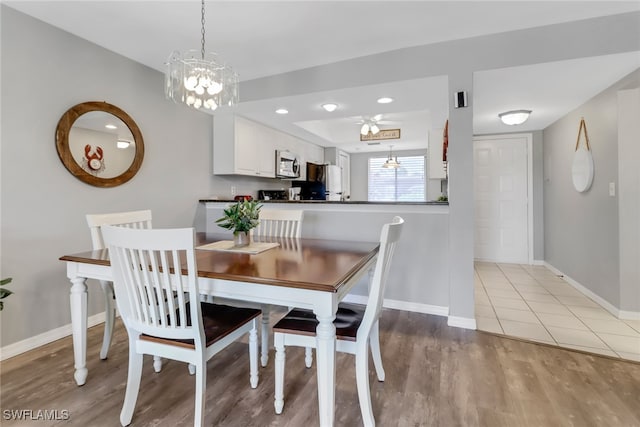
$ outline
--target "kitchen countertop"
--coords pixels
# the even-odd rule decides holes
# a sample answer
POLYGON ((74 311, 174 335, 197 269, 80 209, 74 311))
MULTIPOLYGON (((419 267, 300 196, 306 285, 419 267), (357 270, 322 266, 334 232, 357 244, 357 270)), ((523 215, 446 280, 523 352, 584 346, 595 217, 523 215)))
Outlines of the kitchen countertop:
MULTIPOLYGON (((316 200, 259 200, 260 202, 265 204, 274 203, 311 204, 328 204, 351 205, 363 204, 370 205, 437 205, 448 206, 448 201, 441 202, 439 201, 415 202, 391 202, 369 201, 338 201, 316 200)), ((224 199, 210 199, 201 199, 198 201, 204 203, 211 202, 232 203, 236 200, 224 199)))

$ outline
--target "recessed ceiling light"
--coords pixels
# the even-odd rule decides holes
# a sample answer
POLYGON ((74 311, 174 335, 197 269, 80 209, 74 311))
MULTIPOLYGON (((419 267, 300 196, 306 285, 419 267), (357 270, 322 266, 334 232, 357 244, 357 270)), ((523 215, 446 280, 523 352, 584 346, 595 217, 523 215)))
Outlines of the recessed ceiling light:
POLYGON ((117 126, 116 126, 112 124, 109 124, 105 125, 105 128, 110 129, 117 129, 117 126))
POLYGON ((337 104, 333 103, 324 103, 326 104, 322 104, 322 108, 323 108, 328 112, 332 112, 336 110, 338 106, 337 104))
POLYGON ((381 104, 386 104, 390 103, 394 101, 394 99, 389 97, 382 97, 378 99, 377 102, 381 104))
POLYGON ((275 111, 278 114, 285 115, 283 114, 288 114, 289 111, 288 110, 283 108, 280 108, 275 111))

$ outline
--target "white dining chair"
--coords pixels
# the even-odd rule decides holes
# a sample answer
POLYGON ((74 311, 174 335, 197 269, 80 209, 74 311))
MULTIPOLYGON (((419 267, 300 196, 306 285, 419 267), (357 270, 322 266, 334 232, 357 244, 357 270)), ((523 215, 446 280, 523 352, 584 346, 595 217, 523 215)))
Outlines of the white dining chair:
POLYGON ((258 238, 265 237, 276 237, 297 238, 301 238, 302 223, 304 215, 304 210, 260 209, 259 224, 253 231, 253 236, 258 238))
MULTIPOLYGON (((368 364, 368 351, 370 346, 378 381, 384 381, 385 375, 382 363, 379 338, 379 319, 389 268, 395 247, 399 239, 404 221, 401 217, 395 216, 392 221, 382 227, 378 256, 370 286, 368 301, 366 306, 346 304, 339 304, 334 324, 336 328, 336 351, 355 355, 357 389, 364 426, 375 426, 375 421, 373 415, 369 385, 368 364)), ((318 324, 315 314, 310 310, 294 309, 274 325, 275 363, 275 410, 278 415, 283 411, 284 401, 285 346, 316 347, 316 328, 318 324)))
MULTIPOLYGON (((141 229, 147 229, 152 228, 152 214, 151 210, 140 210, 138 211, 132 211, 102 214, 86 214, 86 220, 90 230, 93 250, 100 250, 105 248, 104 242, 101 229, 102 225, 115 225, 128 228, 141 229)), ((112 336, 115 319, 114 291, 112 282, 99 280, 105 296, 105 322, 103 338, 103 343, 100 352, 100 358, 104 360, 107 358, 112 336)), ((160 372, 162 365, 161 358, 156 356, 154 359, 154 371, 160 372)))
MULTIPOLYGON (((304 216, 304 210, 299 210, 261 209, 259 216, 259 225, 251 230, 252 238, 257 241, 269 241, 271 237, 281 238, 296 239, 301 237, 302 223, 304 216)), ((268 363, 269 342, 270 328, 270 306, 261 303, 260 307, 262 311, 261 332, 261 366, 266 367, 268 363)), ((215 298, 213 302, 227 303, 245 307, 252 307, 257 305, 251 303, 215 298)), ((307 355, 308 367, 311 367, 311 349, 307 349, 307 355)), ((287 244, 292 243, 288 239, 287 244)))
POLYGON ((103 238, 109 249, 117 304, 128 334, 129 344, 129 364, 124 403, 120 415, 120 422, 124 427, 131 423, 140 387, 144 354, 155 355, 187 363, 196 369, 194 426, 204 425, 204 412, 207 375, 206 362, 219 352, 243 336, 249 333, 250 384, 253 389, 258 385, 257 321, 261 311, 257 309, 232 307, 207 303, 200 300, 194 245, 195 235, 193 228, 136 230, 113 226, 103 226, 103 238))

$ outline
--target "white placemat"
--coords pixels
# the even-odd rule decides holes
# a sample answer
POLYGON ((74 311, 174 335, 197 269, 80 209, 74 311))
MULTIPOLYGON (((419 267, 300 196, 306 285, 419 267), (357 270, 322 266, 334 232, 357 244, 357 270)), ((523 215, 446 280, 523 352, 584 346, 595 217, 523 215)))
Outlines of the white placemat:
POLYGON ((234 246, 234 241, 220 241, 196 247, 196 249, 205 250, 210 250, 225 251, 241 253, 257 254, 264 251, 271 249, 280 245, 280 243, 276 242, 251 242, 248 246, 238 247, 234 246))

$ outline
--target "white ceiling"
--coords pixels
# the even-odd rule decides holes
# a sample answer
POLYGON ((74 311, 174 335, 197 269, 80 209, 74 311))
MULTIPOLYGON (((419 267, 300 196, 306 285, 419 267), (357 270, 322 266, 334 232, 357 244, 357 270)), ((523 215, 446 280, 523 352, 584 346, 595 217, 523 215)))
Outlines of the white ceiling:
MULTIPOLYGON (((639 1, 548 1, 315 1, 207 1, 207 51, 213 50, 234 67, 243 81, 401 48, 640 10, 639 1)), ((446 77, 439 77, 254 102, 241 102, 238 109, 241 114, 324 146, 338 145, 350 152, 387 149, 359 142, 359 118, 380 113, 393 122, 384 128, 402 128, 402 148, 425 147, 427 129, 441 128, 448 113, 446 77), (331 114, 321 110, 320 103, 337 102, 341 107, 331 114), (396 102, 382 106, 374 102, 380 96, 392 96, 396 102), (286 107, 291 113, 283 117, 273 113, 277 107, 286 107)), ((478 134, 542 129, 614 82, 640 66, 640 52, 476 73, 474 84, 474 132, 478 134), (521 108, 534 110, 529 121, 516 129, 500 124, 496 113, 521 108)), ((164 71, 164 63, 173 50, 200 49, 200 7, 198 1, 183 1, 4 1, 7 5, 157 70, 164 71)))

